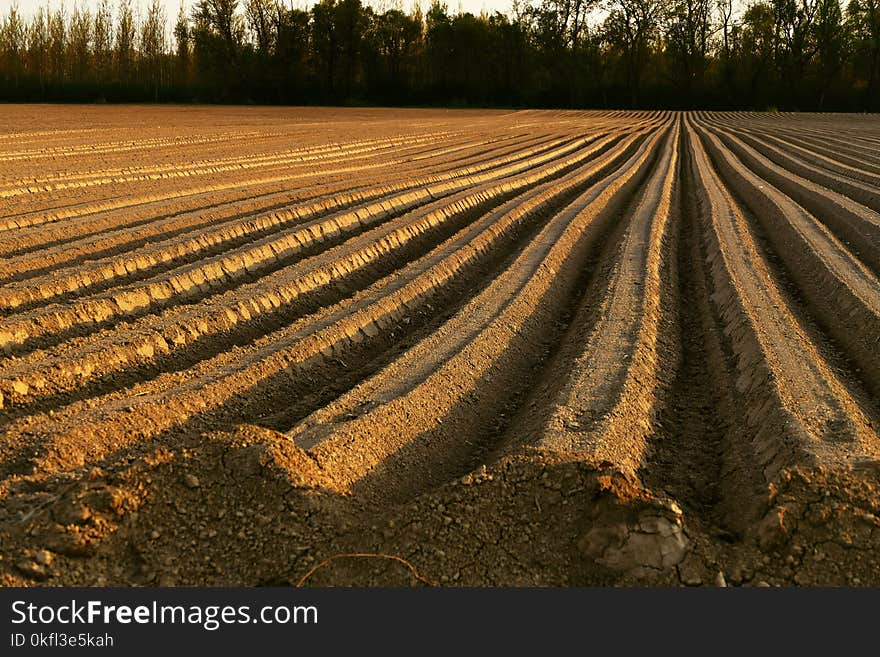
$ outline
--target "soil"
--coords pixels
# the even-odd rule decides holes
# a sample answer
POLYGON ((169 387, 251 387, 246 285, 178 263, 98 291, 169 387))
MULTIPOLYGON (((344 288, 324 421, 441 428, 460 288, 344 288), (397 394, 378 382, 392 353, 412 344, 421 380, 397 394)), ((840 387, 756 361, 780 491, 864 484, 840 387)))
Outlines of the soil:
POLYGON ((0 141, 0 585, 612 586, 880 586, 880 164, 880 120, 873 116, 725 113, 206 108, 7 106, 0 141))

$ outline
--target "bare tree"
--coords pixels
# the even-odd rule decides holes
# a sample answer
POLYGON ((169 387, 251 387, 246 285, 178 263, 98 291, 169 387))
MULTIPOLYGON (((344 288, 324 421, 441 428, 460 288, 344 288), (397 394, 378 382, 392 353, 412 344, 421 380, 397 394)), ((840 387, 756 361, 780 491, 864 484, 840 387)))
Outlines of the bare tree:
POLYGON ((724 61, 729 61, 730 57, 730 35, 732 27, 732 20, 735 0, 716 0, 716 6, 719 16, 720 27, 722 34, 722 53, 724 61))

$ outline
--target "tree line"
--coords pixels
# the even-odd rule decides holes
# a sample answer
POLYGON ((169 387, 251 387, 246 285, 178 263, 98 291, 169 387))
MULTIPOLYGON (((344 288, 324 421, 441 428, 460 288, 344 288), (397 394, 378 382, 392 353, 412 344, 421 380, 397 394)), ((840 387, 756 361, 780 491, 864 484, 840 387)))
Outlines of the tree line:
POLYGON ((756 0, 744 7, 732 0, 516 0, 508 13, 455 13, 436 0, 426 11, 376 10, 356 0, 322 0, 308 9, 294 8, 279 0, 199 0, 191 11, 169 18, 158 0, 136 7, 131 0, 104 0, 94 12, 82 7, 46 6, 25 17, 14 4, 0 22, 0 99, 8 101, 126 101, 310 104, 358 104, 533 107, 794 109, 880 111, 880 0, 756 0))

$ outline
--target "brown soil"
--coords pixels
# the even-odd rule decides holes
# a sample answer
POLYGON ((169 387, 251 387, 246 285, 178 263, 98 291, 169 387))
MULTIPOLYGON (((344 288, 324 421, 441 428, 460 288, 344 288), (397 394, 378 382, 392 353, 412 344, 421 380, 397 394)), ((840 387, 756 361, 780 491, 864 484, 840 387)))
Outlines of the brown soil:
POLYGON ((485 112, 221 108, 6 108, 0 143, 0 583, 7 585, 688 585, 880 585, 880 154, 880 120, 870 116, 633 112, 485 112))

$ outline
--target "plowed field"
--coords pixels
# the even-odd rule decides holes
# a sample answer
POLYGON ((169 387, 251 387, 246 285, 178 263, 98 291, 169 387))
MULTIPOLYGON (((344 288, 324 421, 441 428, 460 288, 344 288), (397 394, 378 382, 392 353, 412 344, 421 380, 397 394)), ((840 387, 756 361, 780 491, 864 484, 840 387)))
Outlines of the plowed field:
POLYGON ((45 107, 5 106, 0 123, 0 583, 34 585, 423 585, 880 585, 880 117, 870 116, 719 113, 45 107))

